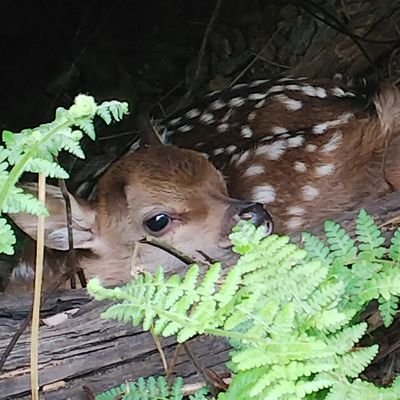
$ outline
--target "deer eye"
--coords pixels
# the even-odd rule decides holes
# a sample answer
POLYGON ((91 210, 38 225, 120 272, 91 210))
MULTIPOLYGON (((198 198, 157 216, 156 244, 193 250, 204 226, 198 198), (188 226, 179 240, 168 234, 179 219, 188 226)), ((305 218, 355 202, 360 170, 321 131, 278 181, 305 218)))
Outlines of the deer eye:
POLYGON ((160 213, 145 221, 145 225, 149 231, 153 232, 154 233, 158 233, 165 229, 172 220, 170 216, 166 214, 162 213, 160 213))

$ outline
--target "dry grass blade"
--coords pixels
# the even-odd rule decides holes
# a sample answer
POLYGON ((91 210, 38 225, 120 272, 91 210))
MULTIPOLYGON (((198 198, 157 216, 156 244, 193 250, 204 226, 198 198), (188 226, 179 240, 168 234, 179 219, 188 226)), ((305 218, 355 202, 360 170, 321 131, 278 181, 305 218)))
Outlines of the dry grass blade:
MULTIPOLYGON (((37 239, 36 256, 36 261, 35 284, 32 317, 31 342, 31 390, 32 400, 39 400, 39 382, 38 359, 39 335, 40 310, 41 296, 41 292, 43 269, 44 247, 44 232, 45 216, 42 215, 38 217, 37 239)), ((46 187, 45 189, 46 179, 43 174, 39 174, 38 187, 38 197, 41 202, 45 204, 46 187)))

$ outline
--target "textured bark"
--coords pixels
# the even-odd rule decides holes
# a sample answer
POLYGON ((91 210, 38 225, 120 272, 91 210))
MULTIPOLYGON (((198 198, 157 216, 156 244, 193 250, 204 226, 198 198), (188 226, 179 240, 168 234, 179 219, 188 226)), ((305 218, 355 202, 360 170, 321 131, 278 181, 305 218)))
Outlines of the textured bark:
MULTIPOLYGON (((56 390, 45 391, 41 398, 48 400, 85 400, 81 385, 87 385, 96 393, 120 384, 127 380, 134 380, 141 376, 164 374, 163 368, 152 337, 138 328, 134 328, 126 324, 101 319, 99 315, 107 304, 90 300, 84 290, 67 291, 63 290, 54 295, 43 308, 43 315, 51 315, 64 310, 79 307, 80 311, 70 319, 53 328, 42 326, 40 336, 40 381, 42 386, 58 383, 63 387, 56 390)), ((29 331, 26 331, 17 343, 0 375, 0 399, 29 399, 29 331)), ((16 299, 10 296, 0 296, 0 354, 2 354, 11 337, 30 308, 30 296, 26 295, 16 299)), ((225 340, 208 337, 201 337, 192 341, 192 348, 204 367, 212 367, 217 373, 225 370, 225 362, 228 358, 228 346, 225 340)), ((394 193, 366 207, 370 213, 374 215, 379 224, 400 215, 400 193, 394 193)), ((176 365, 175 372, 189 381, 201 381, 192 364, 185 355, 181 354, 176 365)), ((171 361, 176 345, 174 338, 161 340, 167 359, 171 361)), ((340 220, 343 225, 351 229, 354 225, 355 212, 344 213, 340 220)), ((316 227, 314 233, 321 233, 321 227, 316 227)), ((389 228, 386 233, 390 235, 393 229, 389 228)))

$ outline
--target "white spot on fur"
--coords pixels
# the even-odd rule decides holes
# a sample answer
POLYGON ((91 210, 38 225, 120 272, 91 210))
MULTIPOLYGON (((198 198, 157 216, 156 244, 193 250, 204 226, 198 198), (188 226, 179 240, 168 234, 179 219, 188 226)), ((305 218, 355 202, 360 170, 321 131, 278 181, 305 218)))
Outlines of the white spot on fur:
POLYGON ((207 153, 200 153, 204 158, 209 159, 210 155, 207 153))
POLYGON ((206 112, 205 112, 200 116, 199 120, 204 123, 206 124, 210 124, 214 122, 214 118, 213 114, 206 112))
POLYGON ((265 184, 254 188, 253 192, 251 197, 252 201, 263 203, 263 204, 270 203, 274 202, 276 198, 276 192, 274 188, 274 187, 269 184, 265 184))
POLYGON ((287 228, 291 231, 299 229, 303 224, 304 222, 302 218, 300 217, 294 217, 290 219, 286 222, 286 224, 287 228))
POLYGON ((319 190, 313 186, 309 185, 305 185, 304 187, 303 185, 302 191, 303 199, 306 201, 311 201, 318 197, 319 195, 319 190))
POLYGON ((286 128, 278 126, 274 127, 273 127, 271 131, 272 131, 272 133, 277 135, 279 134, 283 134, 288 132, 288 130, 286 128))
POLYGON ((287 77, 283 77, 277 80, 279 82, 283 82, 292 81, 293 79, 293 77, 289 77, 291 76, 287 77))
POLYGON ((278 95, 274 96, 276 99, 284 104, 288 110, 292 111, 296 111, 302 108, 303 104, 301 101, 290 98, 287 96, 283 94, 278 95))
POLYGON ((321 134, 325 132, 329 127, 329 123, 327 122, 323 123, 321 123, 314 126, 313 129, 313 133, 317 134, 321 134))
POLYGON ((258 155, 265 155, 268 159, 273 160, 278 160, 284 153, 287 147, 287 141, 283 140, 279 140, 270 144, 264 145, 261 146, 257 148, 255 154, 258 155))
POLYGON ((229 161, 229 163, 236 163, 238 160, 240 156, 237 152, 236 154, 232 155, 229 161))
POLYGON ((202 112, 198 109, 193 109, 186 112, 185 116, 190 119, 198 117, 201 113, 202 112))
POLYGON ((178 117, 174 119, 169 121, 169 124, 172 125, 177 125, 182 119, 182 117, 178 117))
POLYGON ((294 167, 295 171, 302 173, 306 172, 307 168, 304 162, 301 162, 297 161, 294 163, 294 167))
POLYGON ((320 87, 314 87, 310 85, 305 85, 301 87, 301 90, 307 95, 312 97, 316 97, 323 98, 327 97, 327 94, 325 89, 320 87))
POLYGON ((230 88, 233 89, 240 89, 248 86, 248 84, 246 83, 241 83, 237 84, 230 88))
POLYGON ((288 84, 290 85, 286 85, 286 89, 294 91, 298 91, 301 90, 301 86, 296 84, 288 84))
POLYGON ((335 87, 331 89, 331 91, 334 96, 340 97, 344 97, 346 95, 345 92, 342 88, 338 87, 335 87))
POLYGON ((265 172, 265 168, 263 165, 259 164, 254 164, 247 168, 243 174, 243 177, 250 177, 255 175, 262 174, 265 172))
POLYGON ((224 152, 224 148, 216 148, 218 149, 214 149, 213 152, 213 153, 215 156, 223 153, 224 152))
POLYGON ((260 85, 264 83, 266 83, 270 80, 266 79, 259 79, 261 80, 256 80, 251 82, 249 85, 249 87, 254 87, 260 85))
POLYGON ((241 97, 234 97, 236 98, 232 98, 229 102, 229 106, 234 107, 239 107, 245 104, 245 99, 241 97))
POLYGON ((248 99, 252 101, 256 101, 264 99, 267 97, 267 93, 252 93, 248 95, 248 99))
POLYGON ((229 125, 226 123, 222 123, 217 126, 217 131, 220 133, 226 132, 229 128, 229 125))
POLYGON ((260 142, 263 142, 273 139, 273 136, 267 135, 260 139, 260 142))
POLYGON ((305 140, 304 136, 300 135, 296 135, 298 136, 291 137, 287 140, 289 149, 290 148, 294 148, 302 146, 304 144, 305 140))
POLYGON ((331 163, 329 163, 327 164, 315 167, 315 174, 317 177, 321 177, 333 174, 335 170, 335 165, 331 163))
POLYGON ((214 101, 209 105, 210 109, 214 110, 218 110, 223 108, 226 107, 226 104, 222 101, 218 99, 214 101))
POLYGON ((222 118, 221 121, 221 122, 225 122, 228 121, 231 116, 233 112, 233 110, 231 109, 229 109, 222 118))
POLYGON ((237 150, 237 146, 235 145, 230 145, 226 147, 225 150, 226 153, 231 154, 235 152, 237 150))
POLYGON ((336 150, 340 145, 342 141, 343 136, 341 132, 339 131, 337 131, 330 139, 328 142, 321 147, 321 152, 326 153, 336 150))
POLYGON ((245 162, 249 158, 251 153, 250 150, 247 150, 245 151, 238 157, 237 162, 239 164, 245 162))
POLYGON ((215 95, 222 92, 220 91, 222 90, 216 90, 211 92, 210 92, 206 94, 206 97, 210 97, 215 95))
POLYGON ((316 96, 320 98, 325 98, 327 97, 327 93, 325 89, 320 87, 316 87, 315 90, 316 88, 316 96))
POLYGON ((313 144, 307 144, 305 148, 305 151, 308 152, 315 152, 316 148, 317 150, 317 145, 313 144))
POLYGON ((177 128, 178 131, 183 132, 188 132, 193 129, 193 126, 191 125, 186 124, 184 125, 183 125, 177 128))
POLYGON ((284 90, 284 86, 280 85, 274 85, 276 86, 272 86, 267 92, 267 94, 269 94, 283 91, 284 90))
POLYGON ((203 147, 205 143, 203 142, 197 142, 195 145, 196 149, 197 148, 203 147))
POLYGON ((303 216, 306 212, 304 208, 297 206, 291 206, 287 208, 287 213, 288 215, 303 216))
POLYGON ((254 108, 258 109, 259 108, 263 107, 265 103, 265 99, 263 100, 262 100, 258 102, 254 105, 254 108))
POLYGON ((246 126, 242 126, 241 130, 241 134, 243 138, 251 138, 253 136, 253 132, 250 127, 246 126))
POLYGON ((325 132, 327 130, 334 127, 345 124, 346 123, 353 117, 353 113, 345 113, 338 117, 340 118, 335 120, 327 121, 323 123, 318 124, 313 127, 313 133, 316 134, 321 134, 325 132))
POLYGON ((253 111, 249 113, 248 116, 248 121, 253 121, 256 117, 257 113, 254 111, 253 111))

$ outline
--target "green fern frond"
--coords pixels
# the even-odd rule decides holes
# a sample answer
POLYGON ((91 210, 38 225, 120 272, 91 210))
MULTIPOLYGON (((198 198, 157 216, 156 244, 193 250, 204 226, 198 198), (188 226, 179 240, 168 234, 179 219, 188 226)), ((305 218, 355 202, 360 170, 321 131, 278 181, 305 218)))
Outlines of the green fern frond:
POLYGON ((383 245, 385 240, 381 232, 371 216, 363 209, 361 209, 357 217, 356 222, 356 238, 359 243, 360 255, 361 258, 364 258, 369 260, 375 258, 380 259, 387 251, 383 245))
POLYGON ((206 396, 209 392, 208 388, 202 388, 194 393, 193 395, 189 395, 189 400, 206 400, 209 398, 206 396))
POLYGON ((397 229, 395 233, 392 238, 391 243, 389 250, 389 255, 392 260, 398 262, 400 262, 400 229, 397 229))
POLYGON ((8 196, 3 207, 3 212, 12 214, 19 212, 29 213, 33 215, 48 215, 48 212, 44 205, 34 196, 30 193, 23 192, 22 188, 18 187, 13 187, 10 191, 10 196, 8 196))
POLYGON ((83 120, 78 123, 78 127, 91 139, 94 140, 96 136, 95 135, 95 129, 92 120, 83 120))
POLYGON ((14 253, 13 246, 14 246, 16 242, 16 238, 12 229, 5 219, 0 217, 0 253, 5 253, 3 254, 11 255, 14 253))
POLYGON ((398 384, 398 378, 392 386, 384 388, 380 388, 369 382, 363 381, 359 379, 355 379, 352 383, 342 382, 339 381, 334 384, 325 398, 325 400, 344 400, 342 399, 351 400, 398 400, 400 397, 400 388, 398 384))
POLYGON ((68 173, 60 166, 56 163, 44 159, 36 158, 32 158, 27 164, 25 168, 27 172, 37 173, 41 173, 52 178, 66 179, 70 178, 69 177, 68 173))
POLYGON ((357 253, 357 248, 354 241, 346 231, 346 230, 336 223, 332 221, 326 221, 324 225, 325 231, 331 254, 334 258, 336 262, 340 262, 342 264, 347 264, 352 263, 356 257, 357 253))
MULTIPOLYGON (((183 382, 182 378, 177 378, 172 386, 169 388, 166 378, 159 376, 160 377, 139 378, 136 382, 124 384, 118 387, 111 389, 96 396, 96 400, 116 400, 114 399, 123 400, 182 400, 183 396, 182 392, 183 382)), ((206 400, 207 389, 200 389, 194 396, 189 397, 194 400, 206 400)))
POLYGON ((122 120, 124 115, 128 114, 128 105, 125 101, 121 103, 116 101, 107 101, 97 108, 97 113, 107 124, 111 124, 112 120, 118 121, 122 120))
POLYGON ((312 260, 316 259, 321 261, 321 263, 326 264, 333 264, 333 257, 331 253, 329 248, 317 237, 305 231, 302 235, 302 243, 304 248, 307 252, 307 257, 312 260))
POLYGON ((344 327, 343 329, 330 336, 328 339, 327 345, 335 349, 336 355, 342 355, 350 351, 359 340, 363 337, 367 330, 367 323, 359 323, 357 324, 344 327))
POLYGON ((356 378, 371 362, 374 358, 378 352, 378 345, 374 345, 369 347, 363 348, 358 348, 354 349, 354 351, 346 353, 339 358, 337 368, 335 369, 335 373, 344 376, 352 378, 356 378))
POLYGON ((379 311, 383 321, 385 327, 389 327, 393 322, 399 308, 399 297, 395 296, 390 296, 389 299, 385 299, 381 296, 378 300, 379 304, 379 311))

